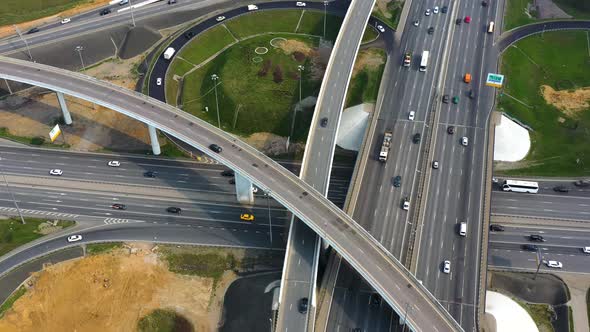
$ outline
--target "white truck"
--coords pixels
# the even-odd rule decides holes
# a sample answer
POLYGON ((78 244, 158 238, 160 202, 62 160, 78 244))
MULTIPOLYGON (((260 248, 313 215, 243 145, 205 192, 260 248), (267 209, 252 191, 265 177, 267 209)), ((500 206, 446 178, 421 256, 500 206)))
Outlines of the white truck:
POLYGON ((175 53, 175 49, 171 47, 167 48, 163 55, 165 60, 170 60, 175 53))
POLYGON ((252 4, 251 4, 247 6, 248 11, 253 11, 258 9, 258 7, 256 5, 252 4))
POLYGON ((393 136, 391 131, 386 131, 384 134, 383 142, 381 148, 379 156, 379 161, 385 163, 387 160, 391 144, 391 141, 393 136))

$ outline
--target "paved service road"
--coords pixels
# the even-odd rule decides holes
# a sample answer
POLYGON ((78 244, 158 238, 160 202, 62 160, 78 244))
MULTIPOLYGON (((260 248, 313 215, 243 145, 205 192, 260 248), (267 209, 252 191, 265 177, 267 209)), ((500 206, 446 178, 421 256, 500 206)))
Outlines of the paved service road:
POLYGON ((130 116, 166 132, 207 153, 251 180, 262 189, 271 193, 273 197, 310 226, 355 267, 384 297, 389 304, 398 308, 403 308, 404 303, 413 303, 418 309, 409 322, 418 330, 426 330, 435 325, 441 331, 450 331, 460 329, 449 315, 412 276, 408 274, 401 264, 380 247, 373 238, 340 209, 330 202, 326 198, 285 169, 253 148, 207 123, 173 107, 146 96, 87 76, 48 66, 1 57, 0 62, 0 77, 63 92, 67 94, 90 101, 130 116), (225 149, 222 153, 216 154, 209 150, 208 145, 214 143, 225 149))

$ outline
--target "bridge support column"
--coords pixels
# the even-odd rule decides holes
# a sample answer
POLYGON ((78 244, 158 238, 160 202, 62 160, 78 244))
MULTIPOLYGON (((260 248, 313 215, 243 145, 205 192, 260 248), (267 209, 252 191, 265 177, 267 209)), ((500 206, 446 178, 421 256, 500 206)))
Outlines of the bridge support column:
POLYGON ((160 155, 161 151, 156 130, 156 128, 150 125, 148 125, 148 129, 150 138, 153 155, 160 155))
POLYGON ((59 104, 61 108, 64 119, 65 124, 67 125, 71 125, 72 123, 72 119, 68 109, 66 101, 64 96, 62 92, 56 92, 59 104))
POLYGON ((254 204, 254 198, 252 186, 252 182, 246 178, 242 176, 236 172, 235 175, 235 182, 237 198, 240 203, 245 204, 254 204))

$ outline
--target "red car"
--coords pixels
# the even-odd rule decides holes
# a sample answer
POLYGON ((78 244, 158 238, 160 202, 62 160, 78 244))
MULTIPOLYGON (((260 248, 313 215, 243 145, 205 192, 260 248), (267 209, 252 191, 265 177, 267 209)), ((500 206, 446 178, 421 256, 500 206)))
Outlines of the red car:
POLYGON ((112 205, 112 209, 121 210, 125 210, 127 209, 126 205, 117 203, 112 205))
POLYGON ((466 23, 470 23, 471 19, 471 17, 470 16, 466 16, 464 19, 465 24, 466 23))

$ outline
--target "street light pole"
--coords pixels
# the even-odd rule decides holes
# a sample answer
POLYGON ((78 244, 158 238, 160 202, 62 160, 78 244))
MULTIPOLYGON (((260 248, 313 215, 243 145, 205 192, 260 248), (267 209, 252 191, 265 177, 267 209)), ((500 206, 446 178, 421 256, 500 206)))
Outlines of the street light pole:
POLYGON ((535 274, 533 278, 533 280, 536 280, 536 278, 540 269, 540 267, 542 263, 542 258, 538 247, 536 251, 537 259, 537 268, 535 274))
POLYGON ((269 192, 265 192, 265 194, 267 198, 268 216, 269 222, 269 230, 270 242, 272 248, 273 239, 272 238, 272 223, 270 205, 270 197, 269 192))
POLYGON ((328 1, 324 1, 324 18, 323 35, 324 40, 326 37, 326 23, 327 11, 328 1))
POLYGON ((302 77, 304 69, 304 67, 303 65, 299 65, 298 67, 299 75, 299 104, 301 104, 302 96, 302 77))
POLYGON ((403 329, 405 330, 405 328, 407 325, 407 317, 409 309, 411 309, 410 307, 410 303, 406 303, 406 309, 404 315, 403 323, 404 327, 403 329))
POLYGON ((136 24, 134 18, 133 8, 132 4, 132 0, 129 0, 129 6, 131 13, 132 23, 133 27, 136 27, 136 24))
MULTIPOLYGON (((7 181, 6 176, 3 170, 2 171, 2 176, 7 190, 10 194, 14 204, 16 208, 22 224, 26 224, 26 223, 22 214, 19 206, 15 198, 14 194, 10 189, 9 185, 7 181)), ((1 156, 0 159, 1 160, 2 160, 1 156)))
POLYGON ((213 74, 212 76, 211 74, 211 79, 212 79, 214 83, 214 87, 216 103, 217 114, 218 124, 218 128, 220 128, 221 130, 220 118, 218 101, 217 88, 216 90, 217 85, 217 81, 219 78, 219 76, 215 74, 213 74))
POLYGON ((31 53, 30 50, 29 46, 25 38, 23 37, 21 32, 17 25, 13 25, 15 29, 15 30, 21 39, 24 43, 26 47, 30 60, 31 61, 33 61, 33 58, 31 53))
POLYGON ((85 66, 83 60, 82 53, 80 53, 84 50, 83 46, 76 46, 75 49, 79 54, 80 59, 82 67, 82 70, 85 71, 85 66))

